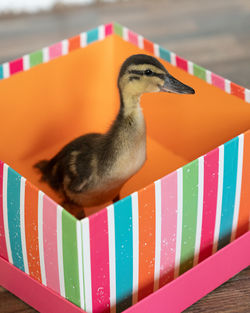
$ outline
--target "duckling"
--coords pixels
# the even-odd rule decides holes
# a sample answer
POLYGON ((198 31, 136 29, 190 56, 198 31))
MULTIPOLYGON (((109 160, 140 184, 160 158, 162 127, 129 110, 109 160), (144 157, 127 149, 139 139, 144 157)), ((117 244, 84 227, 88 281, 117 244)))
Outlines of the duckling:
POLYGON ((120 97, 120 108, 118 114, 107 132, 103 134, 99 133, 89 133, 77 138, 66 145, 53 157, 49 160, 42 160, 33 166, 41 172, 41 180, 47 182, 51 188, 60 193, 64 200, 62 205, 78 218, 84 218, 84 207, 98 206, 112 200, 115 201, 119 200, 119 194, 122 187, 128 179, 134 175, 143 165, 146 160, 146 128, 143 114, 140 104, 140 98, 143 93, 154 92, 163 92, 183 94, 195 94, 194 89, 182 83, 169 74, 163 65, 155 58, 151 56, 142 54, 137 54, 127 58, 120 68, 120 72, 118 78, 118 86, 120 97))

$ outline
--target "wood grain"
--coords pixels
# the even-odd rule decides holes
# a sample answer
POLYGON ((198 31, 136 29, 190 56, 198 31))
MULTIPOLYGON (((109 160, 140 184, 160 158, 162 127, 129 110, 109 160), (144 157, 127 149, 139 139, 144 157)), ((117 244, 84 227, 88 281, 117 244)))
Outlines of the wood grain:
MULTIPOLYGON (((51 12, 33 15, 7 16, 0 16, 0 63, 14 59, 56 42, 92 28, 100 24, 110 22, 114 20, 120 23, 181 56, 245 87, 250 88, 250 0, 214 0, 206 1, 188 0, 182 1, 170 0, 166 1, 160 0, 151 1, 147 0, 133 0, 114 3, 101 3, 84 7, 58 8, 51 12)), ((191 313, 201 312, 206 313, 215 312, 246 313, 250 312, 250 268, 243 271, 199 301, 184 312, 191 313)), ((31 313, 36 311, 11 294, 0 287, 0 313, 31 313)))

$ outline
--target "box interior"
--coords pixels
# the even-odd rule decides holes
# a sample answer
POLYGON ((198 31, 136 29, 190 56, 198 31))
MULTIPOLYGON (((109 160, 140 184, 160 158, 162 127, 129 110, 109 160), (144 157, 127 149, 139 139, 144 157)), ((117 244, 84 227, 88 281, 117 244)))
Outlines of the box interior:
MULTIPOLYGON (((0 127, 1 134, 0 141, 0 159, 8 164, 56 201, 60 203, 59 197, 45 184, 39 181, 39 175, 33 168, 33 164, 42 159, 50 158, 72 139, 89 132, 105 132, 118 112, 119 106, 119 96, 117 86, 117 79, 120 67, 125 58, 132 54, 147 52, 140 49, 116 35, 112 35, 101 41, 93 43, 86 47, 72 52, 47 63, 39 65, 27 71, 14 75, 7 79, 0 81, 1 122, 0 127)), ((141 101, 147 127, 147 161, 141 170, 125 184, 121 192, 122 198, 164 176, 250 128, 250 106, 245 102, 166 62, 161 60, 171 74, 183 82, 193 87, 196 91, 196 95, 179 95, 162 93, 144 94, 141 101)), ((89 208, 86 213, 91 215, 97 208, 89 208)))

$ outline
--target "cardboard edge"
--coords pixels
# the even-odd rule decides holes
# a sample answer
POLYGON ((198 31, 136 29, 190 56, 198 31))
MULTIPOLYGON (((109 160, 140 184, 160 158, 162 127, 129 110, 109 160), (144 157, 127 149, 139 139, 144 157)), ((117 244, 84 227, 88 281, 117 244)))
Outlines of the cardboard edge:
MULTIPOLYGON (((179 277, 123 312, 130 313, 149 313, 153 312, 164 313, 177 313, 182 311, 200 299, 245 268, 250 265, 250 251, 249 247, 250 239, 250 230, 248 232, 220 250, 213 255, 179 277)), ((55 308, 62 313, 86 313, 86 312, 68 301, 45 286, 35 280, 2 258, 0 256, 0 285, 7 289, 28 304, 41 312, 54 313, 55 308)))

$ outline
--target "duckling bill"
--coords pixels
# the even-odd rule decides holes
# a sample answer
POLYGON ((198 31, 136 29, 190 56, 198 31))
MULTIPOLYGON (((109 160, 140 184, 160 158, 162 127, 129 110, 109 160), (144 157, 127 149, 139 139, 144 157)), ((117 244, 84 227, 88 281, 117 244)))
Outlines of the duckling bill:
POLYGON ((60 194, 63 200, 63 206, 78 218, 84 217, 84 213, 83 208, 100 205, 112 200, 115 201, 119 199, 119 194, 120 190, 126 181, 136 173, 143 165, 146 159, 146 130, 144 118, 140 105, 140 98, 143 93, 152 92, 164 92, 182 94, 195 94, 194 89, 184 84, 169 74, 163 65, 154 57, 141 54, 129 56, 121 67, 118 79, 118 87, 120 95, 120 109, 116 118, 107 132, 103 134, 99 133, 90 133, 77 138, 66 145, 53 157, 49 160, 43 160, 34 165, 40 172, 41 178, 44 182, 48 183, 50 187, 60 194))

